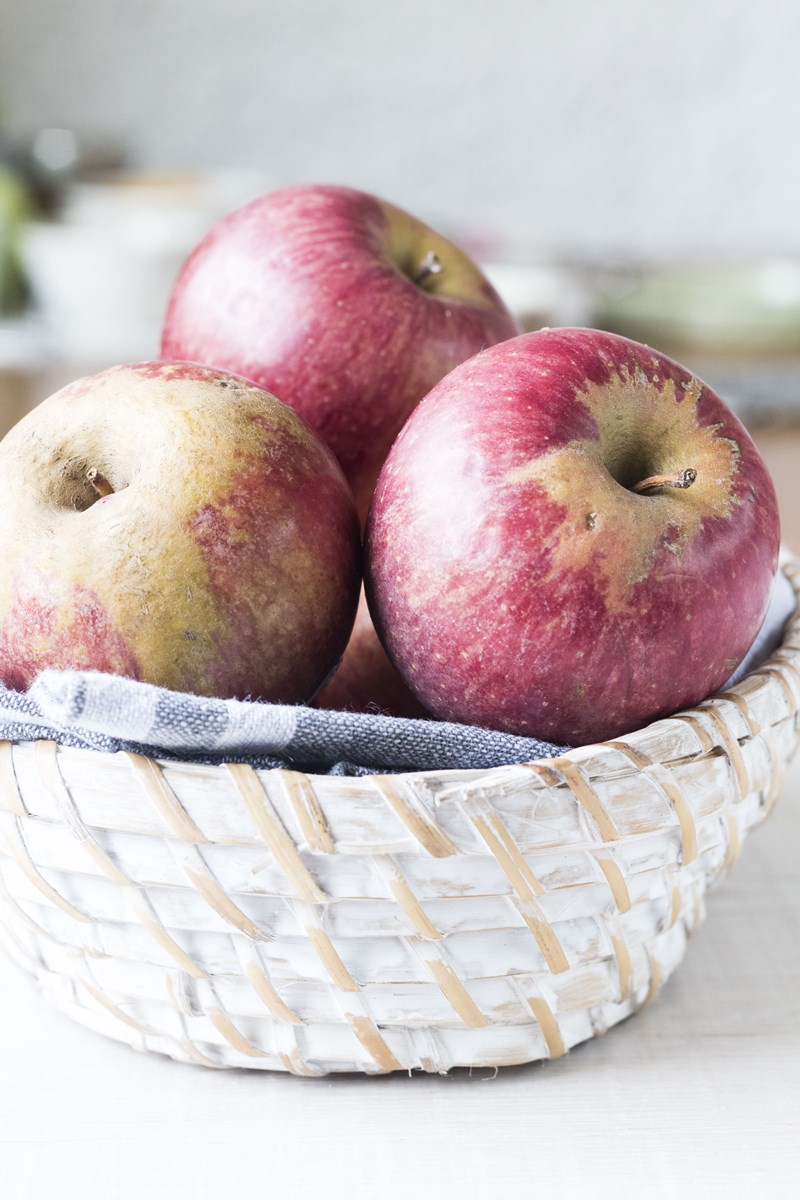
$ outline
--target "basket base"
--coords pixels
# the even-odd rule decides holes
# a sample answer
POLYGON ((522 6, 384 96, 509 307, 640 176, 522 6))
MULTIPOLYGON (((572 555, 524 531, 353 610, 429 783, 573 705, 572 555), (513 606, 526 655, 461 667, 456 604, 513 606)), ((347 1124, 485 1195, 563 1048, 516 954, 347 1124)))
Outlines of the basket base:
MULTIPOLYGON (((455 1068, 495 1068, 521 1065, 559 1057, 578 1044, 604 1034, 610 1028, 647 1007, 682 960, 689 939, 704 915, 698 910, 689 928, 682 920, 661 931, 640 948, 646 968, 635 972, 627 994, 613 1001, 582 1006, 554 1014, 545 1001, 540 1007, 530 1000, 534 1020, 523 1024, 492 1024, 478 1028, 413 1025, 380 1027, 380 1035, 395 1061, 377 1066, 367 1047, 361 1047, 350 1025, 291 1025, 268 1016, 244 1025, 218 1013, 188 1014, 165 1004, 161 1024, 153 1023, 153 1005, 142 1005, 140 997, 108 996, 88 979, 84 955, 73 955, 72 971, 65 970, 63 962, 50 969, 18 927, 11 929, 0 920, 0 943, 13 961, 32 977, 47 1002, 79 1024, 141 1052, 159 1054, 179 1062, 215 1069, 244 1068, 316 1076, 339 1073, 387 1074, 398 1070, 445 1074, 455 1068)), ((165 972, 165 994, 176 995, 165 972)))

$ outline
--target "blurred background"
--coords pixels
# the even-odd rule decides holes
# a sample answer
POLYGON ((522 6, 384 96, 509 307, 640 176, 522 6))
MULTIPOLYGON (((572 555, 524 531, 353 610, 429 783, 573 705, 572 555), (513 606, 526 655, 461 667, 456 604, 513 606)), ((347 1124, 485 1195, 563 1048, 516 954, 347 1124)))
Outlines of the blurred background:
POLYGON ((480 260, 525 326, 584 324, 616 329, 672 353, 717 387, 753 430, 788 497, 800 461, 800 278, 800 7, 795 0, 675 0, 662 7, 631 0, 405 0, 402 5, 352 0, 4 0, 0 16, 0 425, 3 429, 55 387, 85 371, 156 355, 166 294, 183 258, 216 218, 260 192, 298 181, 341 182, 381 194, 456 238, 480 260))

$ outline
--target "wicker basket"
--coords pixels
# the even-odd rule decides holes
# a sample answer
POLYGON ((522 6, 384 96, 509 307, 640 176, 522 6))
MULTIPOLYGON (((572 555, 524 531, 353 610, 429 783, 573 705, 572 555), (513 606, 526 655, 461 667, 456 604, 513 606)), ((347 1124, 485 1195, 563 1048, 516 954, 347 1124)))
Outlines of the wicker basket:
MULTIPOLYGON (((675 968, 704 912, 704 893, 735 863, 746 833, 769 813, 779 793, 786 763, 800 740, 800 608, 779 649, 765 665, 721 696, 624 737, 531 765, 360 778, 309 776, 291 771, 159 762, 138 756, 58 748, 51 742, 0 744, 0 931, 10 953, 38 982, 48 999, 82 1023, 136 1047, 206 1066, 278 1069, 306 1075, 514 1064, 558 1056, 645 1006, 675 968)), ((800 562, 786 568, 800 593, 800 562)))

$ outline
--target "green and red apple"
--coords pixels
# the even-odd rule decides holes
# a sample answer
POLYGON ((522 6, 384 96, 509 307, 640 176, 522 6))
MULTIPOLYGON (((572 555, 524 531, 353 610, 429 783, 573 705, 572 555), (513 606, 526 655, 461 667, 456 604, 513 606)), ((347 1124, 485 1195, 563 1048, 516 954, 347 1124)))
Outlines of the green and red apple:
POLYGON ((751 646, 765 616, 778 560, 779 524, 774 488, 764 464, 744 427, 712 390, 670 358, 624 338, 588 329, 560 329, 527 334, 486 350, 448 374, 416 408, 396 441, 380 476, 366 529, 366 582, 372 616, 393 663, 423 705, 440 717, 578 745, 613 737, 700 700, 721 687, 751 646))
POLYGON ((360 534, 351 494, 336 460, 296 412, 250 381, 197 365, 156 362, 113 368, 67 386, 23 418, 0 443, 0 472, 6 483, 0 508, 0 681, 21 690, 45 667, 91 669, 114 673, 197 694, 288 702, 309 701, 341 657, 353 623, 360 582, 360 534))

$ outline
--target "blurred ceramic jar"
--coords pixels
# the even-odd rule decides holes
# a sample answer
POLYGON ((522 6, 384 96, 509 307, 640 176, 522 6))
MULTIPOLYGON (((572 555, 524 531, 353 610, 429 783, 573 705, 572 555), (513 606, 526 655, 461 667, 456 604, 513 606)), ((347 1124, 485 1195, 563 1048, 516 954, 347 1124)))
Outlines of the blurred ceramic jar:
POLYGON ((77 182, 68 191, 57 221, 29 223, 21 239, 20 251, 36 305, 44 321, 52 359, 89 369, 156 356, 165 304, 180 265, 211 224, 227 211, 263 189, 263 181, 238 173, 163 176, 119 173, 102 182, 77 182))

